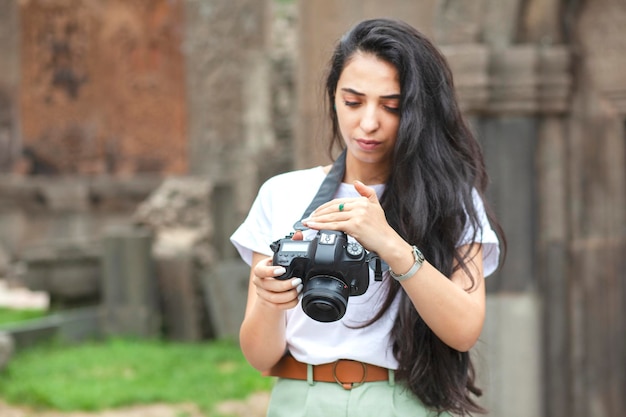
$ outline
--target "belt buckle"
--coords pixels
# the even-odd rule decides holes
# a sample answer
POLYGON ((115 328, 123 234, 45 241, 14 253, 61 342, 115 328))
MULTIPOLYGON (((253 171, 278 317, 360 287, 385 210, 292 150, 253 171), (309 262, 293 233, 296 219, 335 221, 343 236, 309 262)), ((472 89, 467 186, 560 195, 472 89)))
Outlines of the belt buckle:
POLYGON ((345 362, 358 362, 361 366, 363 371, 361 380, 358 382, 342 382, 337 375, 337 366, 342 360, 338 360, 333 364, 332 371, 333 376, 336 382, 346 390, 350 390, 361 385, 366 381, 367 377, 367 364, 363 363, 364 362, 357 361, 343 360, 345 362))

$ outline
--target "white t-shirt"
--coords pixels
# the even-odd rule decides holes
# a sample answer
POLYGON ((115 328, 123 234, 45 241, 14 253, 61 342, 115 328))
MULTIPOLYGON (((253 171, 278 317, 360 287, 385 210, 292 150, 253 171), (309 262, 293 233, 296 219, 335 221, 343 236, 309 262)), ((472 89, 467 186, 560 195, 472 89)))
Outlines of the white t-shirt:
MULTIPOLYGON (((332 362, 339 359, 352 359, 396 370, 398 364, 392 353, 392 342, 390 334, 397 311, 398 297, 380 320, 366 327, 358 327, 371 319, 378 312, 386 294, 385 280, 392 279, 387 271, 383 274, 383 281, 374 281, 374 273, 370 269, 370 284, 364 295, 349 297, 346 313, 340 320, 328 323, 318 322, 306 315, 300 305, 286 312, 286 338, 288 351, 299 361, 315 365, 332 362)), ((245 262, 251 264, 253 251, 269 256, 273 255, 269 244, 292 233, 294 223, 299 220, 317 192, 326 175, 321 167, 289 172, 272 177, 262 185, 246 219, 230 238, 245 262)), ((483 245, 483 267, 485 276, 494 272, 498 265, 499 249, 497 236, 488 223, 481 200, 475 192, 475 201, 483 229, 476 239, 483 245)), ((342 183, 334 198, 359 197, 353 185, 342 183)), ((459 245, 470 243, 473 230, 467 230, 459 245)), ((306 241, 312 239, 318 231, 308 229, 303 236, 306 241)), ((373 186, 380 198, 384 189, 384 185, 373 186)))

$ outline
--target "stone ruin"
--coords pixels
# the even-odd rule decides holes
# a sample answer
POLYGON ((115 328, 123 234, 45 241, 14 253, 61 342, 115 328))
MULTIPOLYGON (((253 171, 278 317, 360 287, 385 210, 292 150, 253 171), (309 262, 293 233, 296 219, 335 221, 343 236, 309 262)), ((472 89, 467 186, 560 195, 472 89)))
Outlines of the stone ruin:
POLYGON ((166 179, 137 209, 133 217, 135 223, 150 230, 154 239, 152 250, 158 283, 163 322, 166 334, 171 338, 182 340, 197 340, 211 336, 213 332, 212 325, 208 321, 208 311, 205 305, 205 290, 202 283, 202 276, 213 266, 215 258, 212 243, 213 222, 211 212, 211 202, 212 185, 210 181, 196 177, 176 177, 166 179))

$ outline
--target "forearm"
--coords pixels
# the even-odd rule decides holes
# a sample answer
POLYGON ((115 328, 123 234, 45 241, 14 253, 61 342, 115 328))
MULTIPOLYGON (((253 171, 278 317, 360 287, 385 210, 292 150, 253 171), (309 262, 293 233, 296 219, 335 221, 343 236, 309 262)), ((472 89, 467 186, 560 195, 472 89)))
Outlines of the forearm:
POLYGON ((285 271, 275 271, 269 259, 263 255, 254 252, 252 263, 245 316, 240 329, 240 345, 245 357, 254 368, 263 371, 268 370, 281 358, 286 349, 285 330, 285 309, 294 307, 297 303, 297 293, 292 281, 279 281, 268 278, 273 273, 281 274, 285 271), (256 274, 267 278, 262 280, 256 274), (259 296, 259 291, 263 296, 259 296))
MULTIPOLYGON (((431 329, 443 342, 460 351, 467 351, 476 343, 482 330, 485 314, 485 304, 482 271, 482 255, 480 249, 473 253, 473 261, 468 264, 475 281, 473 287, 470 291, 471 281, 464 271, 458 270, 450 279, 444 275, 426 260, 418 271, 411 277, 401 283, 405 291, 420 315, 431 329)), ((390 246, 382 250, 386 257, 383 257, 394 271, 401 273, 408 271, 414 262, 411 250, 411 246, 399 237, 388 240, 390 246)))
POLYGON ((426 262, 414 276, 402 283, 407 294, 420 315, 437 336, 445 343, 460 351, 467 351, 475 344, 479 337, 484 323, 484 307, 467 292, 452 282, 438 271, 430 264, 426 262))
POLYGON ((269 370, 283 355, 286 349, 285 332, 285 315, 284 311, 264 307, 258 299, 246 315, 240 329, 240 343, 243 354, 251 365, 255 368, 261 371, 269 370))

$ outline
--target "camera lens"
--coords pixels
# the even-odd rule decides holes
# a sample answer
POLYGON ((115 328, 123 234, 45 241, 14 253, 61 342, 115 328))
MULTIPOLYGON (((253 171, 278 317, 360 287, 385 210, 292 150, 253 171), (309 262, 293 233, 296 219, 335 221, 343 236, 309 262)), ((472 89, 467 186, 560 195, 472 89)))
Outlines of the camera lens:
POLYGON ((305 284, 302 301, 302 307, 306 314, 315 320, 322 322, 330 322, 339 320, 344 316, 347 306, 347 302, 350 291, 349 287, 340 279, 326 275, 318 275, 310 278, 305 284))

